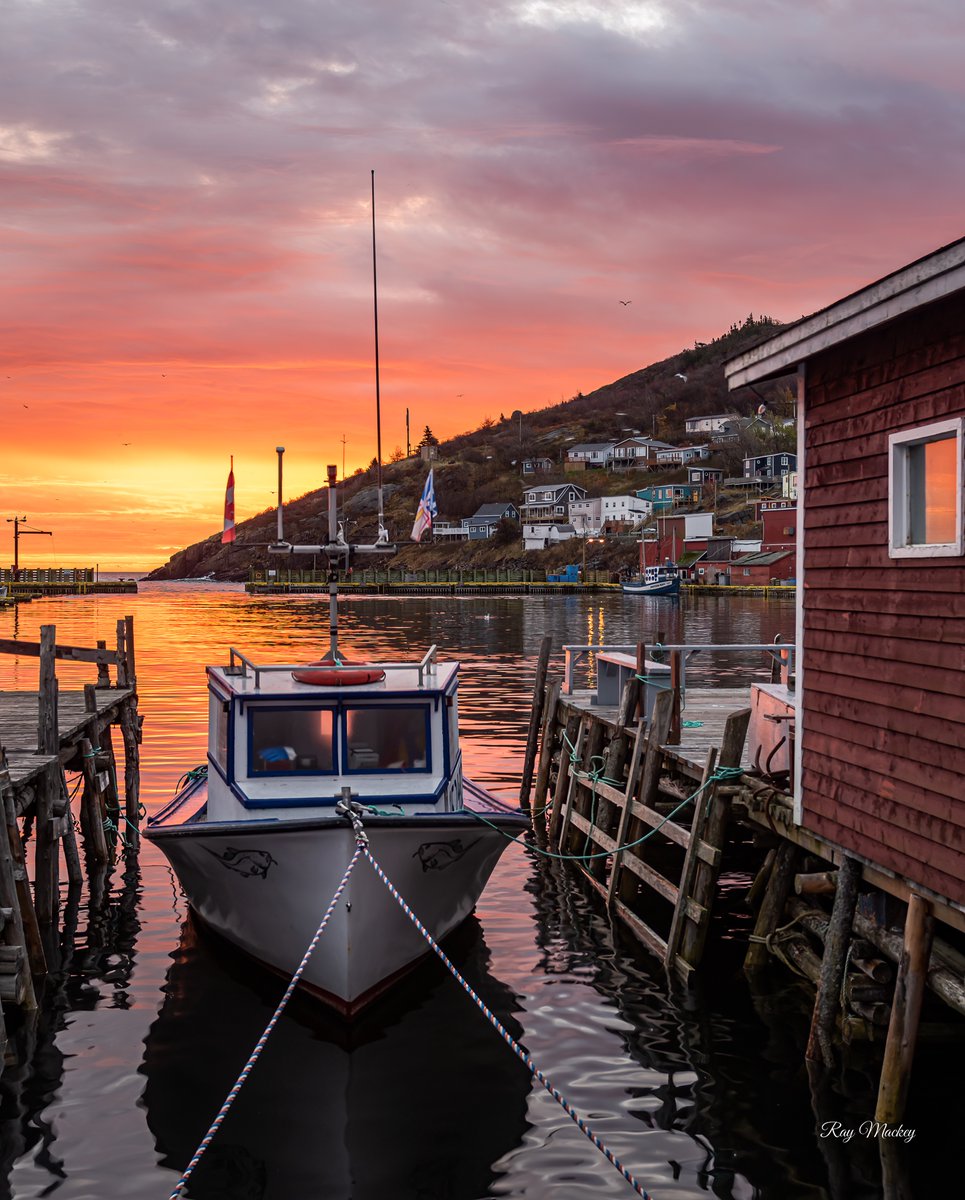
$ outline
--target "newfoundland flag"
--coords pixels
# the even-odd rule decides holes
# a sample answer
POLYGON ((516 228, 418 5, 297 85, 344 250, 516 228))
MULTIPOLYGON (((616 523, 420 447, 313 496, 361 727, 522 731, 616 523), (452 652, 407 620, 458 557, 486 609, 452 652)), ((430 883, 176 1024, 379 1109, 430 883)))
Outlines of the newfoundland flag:
POLYGON ((431 529, 433 521, 437 514, 437 507, 434 494, 433 469, 430 469, 418 507, 410 539, 418 543, 426 529, 431 529))
POLYGON ((221 540, 222 544, 233 543, 235 539, 234 479, 233 468, 233 455, 231 461, 225 496, 224 515, 224 526, 221 540))

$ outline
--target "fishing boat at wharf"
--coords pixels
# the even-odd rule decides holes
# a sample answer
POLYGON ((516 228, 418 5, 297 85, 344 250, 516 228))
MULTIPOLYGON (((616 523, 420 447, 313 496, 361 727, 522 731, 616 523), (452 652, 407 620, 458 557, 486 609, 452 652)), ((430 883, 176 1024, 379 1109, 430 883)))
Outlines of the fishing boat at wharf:
POLYGON ((621 583, 623 594, 649 596, 678 596, 680 591, 680 579, 676 566, 670 564, 662 566, 652 566, 646 567, 642 576, 621 583))
MULTIPOLYGON (((149 823, 144 833, 168 858, 194 911, 206 925, 276 972, 290 977, 299 966, 328 902, 337 892, 361 835, 383 870, 437 942, 469 916, 504 848, 530 825, 526 813, 509 807, 463 776, 458 726, 458 662, 440 662, 434 645, 417 661, 356 664, 346 659, 338 645, 337 571, 333 569, 330 590, 330 644, 326 657, 313 664, 262 664, 231 648, 227 664, 208 666, 209 738, 207 764, 188 773, 175 797, 149 823)), ((427 943, 371 867, 352 872, 299 984, 348 1017, 357 1013, 430 950, 427 943)), ((284 540, 280 504, 275 554, 312 553, 347 562, 351 553, 388 549, 387 538, 367 547, 350 547, 336 530, 335 467, 329 467, 329 542, 316 546, 292 546, 284 540)))

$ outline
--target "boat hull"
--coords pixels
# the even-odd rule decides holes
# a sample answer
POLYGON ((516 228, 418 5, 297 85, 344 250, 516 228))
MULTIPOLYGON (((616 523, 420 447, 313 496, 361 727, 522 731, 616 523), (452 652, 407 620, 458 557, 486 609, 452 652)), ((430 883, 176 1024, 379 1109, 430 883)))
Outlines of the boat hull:
POLYGON ((680 582, 678 578, 670 581, 649 584, 622 583, 622 591, 627 594, 649 596, 675 596, 679 594, 680 588, 680 582))
MULTIPOLYGON (((357 847, 353 831, 346 821, 334 816, 308 820, 207 823, 203 820, 148 827, 144 834, 166 855, 181 882, 189 904, 208 927, 273 970, 290 979, 298 967, 357 847)), ((466 811, 409 817, 373 816, 364 819, 372 856, 428 931, 438 941, 470 914, 509 839, 527 827, 523 814, 507 810, 486 812, 487 825, 466 811)), ((303 987, 347 1016, 359 1011, 431 949, 365 857, 359 859, 300 980, 303 987)))

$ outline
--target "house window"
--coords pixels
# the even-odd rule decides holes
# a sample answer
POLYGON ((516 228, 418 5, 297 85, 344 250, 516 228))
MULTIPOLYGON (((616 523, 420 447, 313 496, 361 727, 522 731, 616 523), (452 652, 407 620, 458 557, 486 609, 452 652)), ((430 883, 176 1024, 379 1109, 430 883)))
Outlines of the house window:
POLYGON ((889 436, 889 553, 891 557, 939 556, 958 556, 963 554, 963 418, 955 418, 889 436))

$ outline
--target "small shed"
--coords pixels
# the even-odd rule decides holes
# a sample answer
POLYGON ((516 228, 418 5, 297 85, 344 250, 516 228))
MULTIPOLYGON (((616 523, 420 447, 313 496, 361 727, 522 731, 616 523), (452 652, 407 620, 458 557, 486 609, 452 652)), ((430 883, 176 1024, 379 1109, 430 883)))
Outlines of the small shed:
POLYGON ((906 900, 913 891, 932 899, 935 916, 965 929, 965 541, 963 537, 963 446, 965 442, 965 242, 964 238, 864 288, 732 359, 724 369, 733 388, 796 371, 798 388, 798 562, 795 820, 806 830, 866 865, 877 885, 906 900))

